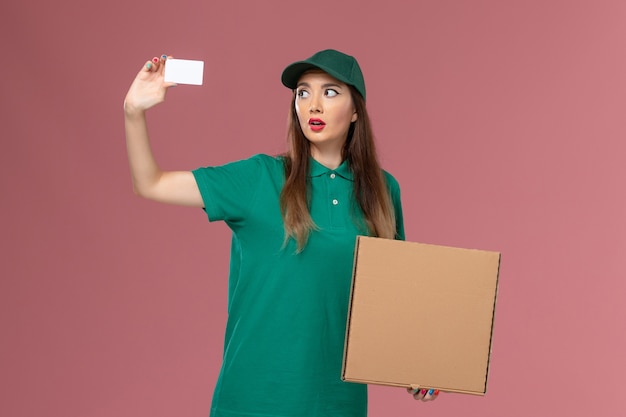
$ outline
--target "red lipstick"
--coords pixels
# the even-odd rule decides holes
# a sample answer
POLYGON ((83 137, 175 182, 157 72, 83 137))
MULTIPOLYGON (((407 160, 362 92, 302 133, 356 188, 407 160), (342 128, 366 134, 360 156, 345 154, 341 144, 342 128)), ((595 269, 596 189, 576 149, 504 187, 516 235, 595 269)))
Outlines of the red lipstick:
POLYGON ((321 131, 325 126, 325 122, 322 120, 318 118, 310 118, 308 121, 311 130, 316 131, 321 131))

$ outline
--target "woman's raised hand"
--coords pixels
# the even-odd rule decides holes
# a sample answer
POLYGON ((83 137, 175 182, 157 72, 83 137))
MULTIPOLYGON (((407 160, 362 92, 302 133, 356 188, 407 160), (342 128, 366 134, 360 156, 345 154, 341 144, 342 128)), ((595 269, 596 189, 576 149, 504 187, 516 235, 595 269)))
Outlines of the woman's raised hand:
POLYGON ((150 61, 146 62, 135 78, 129 89, 124 102, 124 108, 127 115, 142 113, 165 100, 165 96, 168 88, 177 84, 164 82, 164 73, 165 63, 168 58, 167 54, 160 57, 155 57, 150 61))

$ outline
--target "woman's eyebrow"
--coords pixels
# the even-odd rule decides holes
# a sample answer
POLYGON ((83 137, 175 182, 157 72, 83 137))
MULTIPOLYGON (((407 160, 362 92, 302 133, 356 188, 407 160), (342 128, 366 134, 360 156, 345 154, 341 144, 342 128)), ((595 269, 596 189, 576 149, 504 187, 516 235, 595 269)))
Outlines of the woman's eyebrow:
MULTIPOLYGON (((323 88, 327 88, 331 87, 342 88, 342 86, 338 84, 334 83, 327 83, 320 86, 323 88)), ((306 82, 301 82, 297 84, 296 88, 303 86, 306 87, 311 88, 310 84, 306 82)))

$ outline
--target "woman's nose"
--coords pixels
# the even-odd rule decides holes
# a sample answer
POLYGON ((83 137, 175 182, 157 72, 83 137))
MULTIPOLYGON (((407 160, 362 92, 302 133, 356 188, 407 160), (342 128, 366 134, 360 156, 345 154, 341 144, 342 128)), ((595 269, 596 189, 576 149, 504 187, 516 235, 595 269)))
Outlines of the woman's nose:
POLYGON ((322 113, 322 106, 318 99, 316 98, 312 98, 310 101, 310 105, 309 109, 310 113, 322 113))

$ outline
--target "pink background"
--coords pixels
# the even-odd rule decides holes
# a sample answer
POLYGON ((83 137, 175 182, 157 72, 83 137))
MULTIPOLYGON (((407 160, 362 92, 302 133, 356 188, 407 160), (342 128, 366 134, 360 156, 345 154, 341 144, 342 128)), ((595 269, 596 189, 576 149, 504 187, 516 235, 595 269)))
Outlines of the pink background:
MULTIPOLYGON (((154 150, 164 169, 187 169, 283 150, 289 93, 278 80, 284 65, 330 46, 358 56, 368 84, 368 100, 383 164, 401 182, 408 240, 501 251, 503 256, 488 393, 483 397, 444 393, 436 403, 415 403, 401 388, 371 387, 370 416, 623 416, 626 362, 626 199, 625 194, 626 4, 623 0, 413 1, 228 2, 111 0, 106 2, 40 1, 1 3, 0 34, 3 41, 0 173, 1 208, 0 319, 0 415, 14 417, 207 416, 220 361, 226 304, 229 231, 223 224, 209 225, 200 210, 160 205, 133 196, 124 147, 122 100, 131 81, 145 60, 163 53, 207 62, 204 87, 181 86, 169 92, 166 103, 149 114, 154 150)), ((243 380, 242 397, 255 382, 243 380)))

